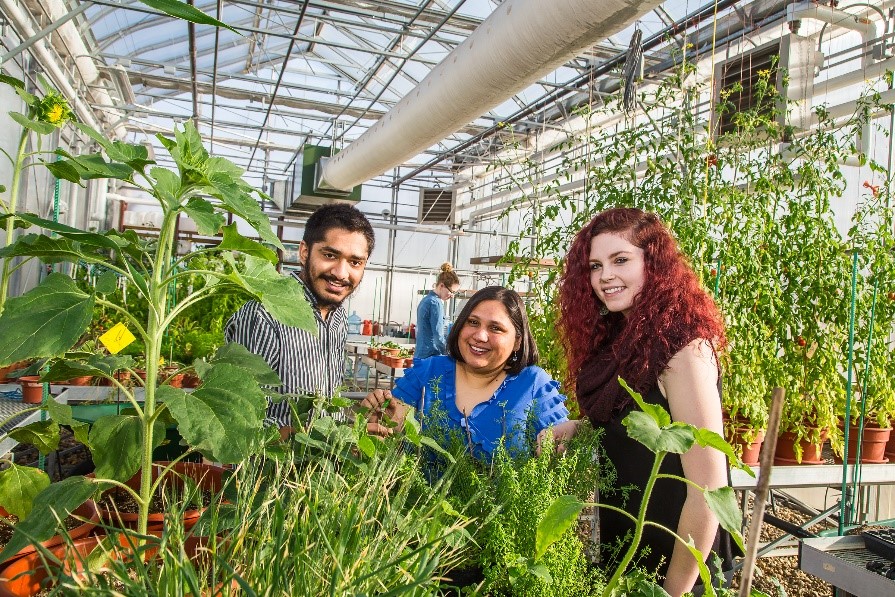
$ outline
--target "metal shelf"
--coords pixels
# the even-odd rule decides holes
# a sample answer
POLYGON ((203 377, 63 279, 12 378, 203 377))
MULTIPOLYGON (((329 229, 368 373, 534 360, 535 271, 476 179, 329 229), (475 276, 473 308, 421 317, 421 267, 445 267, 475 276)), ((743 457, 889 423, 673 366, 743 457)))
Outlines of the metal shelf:
POLYGON ((865 548, 863 538, 859 536, 805 539, 800 543, 799 564, 801 570, 857 597, 881 597, 887 595, 895 595, 895 581, 884 576, 866 569, 866 565, 869 561, 882 559, 865 548))
MULTIPOLYGON (((843 477, 843 465, 801 465, 799 466, 774 466, 771 471, 770 488, 778 488, 837 487, 841 485, 843 477)), ((860 472, 860 482, 861 486, 895 484, 895 464, 862 464, 860 472)), ((752 467, 756 475, 754 479, 744 472, 738 469, 732 469, 730 473, 731 485, 735 490, 753 490, 756 486, 760 472, 760 467, 752 467)), ((849 480, 853 479, 854 465, 848 465, 846 475, 849 480)))

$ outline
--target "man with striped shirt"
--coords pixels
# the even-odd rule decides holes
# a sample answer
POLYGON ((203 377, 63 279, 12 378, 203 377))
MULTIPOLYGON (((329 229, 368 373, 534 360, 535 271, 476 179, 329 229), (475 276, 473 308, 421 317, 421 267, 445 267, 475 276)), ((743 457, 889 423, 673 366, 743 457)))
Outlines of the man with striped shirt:
MULTIPOLYGON (((256 301, 249 301, 231 317, 225 329, 225 341, 239 343, 255 354, 262 356, 283 381, 280 392, 290 394, 333 396, 343 381, 347 335, 347 315, 341 304, 357 287, 362 278, 367 261, 374 248, 373 229, 366 217, 351 205, 335 203, 320 207, 308 219, 299 249, 302 271, 291 273, 303 286, 317 323, 317 335, 278 322, 256 301)), ((291 409, 287 400, 268 403, 267 423, 278 426, 284 438, 292 431, 291 409)))

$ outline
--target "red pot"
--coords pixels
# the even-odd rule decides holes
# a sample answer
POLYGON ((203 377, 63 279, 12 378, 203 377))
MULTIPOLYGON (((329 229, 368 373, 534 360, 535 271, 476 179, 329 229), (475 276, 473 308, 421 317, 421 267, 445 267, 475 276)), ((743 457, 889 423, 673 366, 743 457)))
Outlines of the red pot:
POLYGON ((41 404, 43 400, 43 384, 40 380, 40 376, 23 376, 19 378, 23 396, 22 403, 35 404, 41 404))
MULTIPOLYGON (((861 463, 868 464, 883 464, 889 462, 886 452, 892 429, 888 428, 880 428, 877 424, 865 422, 861 452, 861 463)), ((853 465, 856 459, 858 442, 859 426, 850 425, 849 430, 848 455, 848 462, 853 465)), ((842 459, 837 457, 833 459, 841 463, 842 459)))
POLYGON ((817 444, 812 444, 803 439, 796 442, 794 432, 788 432, 781 433, 778 437, 775 452, 774 465, 819 464, 826 463, 821 454, 822 448, 828 437, 828 429, 823 429, 820 433, 820 442, 817 444), (795 446, 800 444, 802 451, 802 460, 797 460, 795 446))
MULTIPOLYGON (((99 521, 99 514, 96 504, 93 500, 89 500, 72 512, 72 515, 85 519, 87 521, 75 528, 67 531, 69 538, 75 540, 84 537, 94 529, 99 521)), ((29 554, 32 554, 38 550, 34 544, 30 544, 19 551, 4 562, 6 564, 18 559, 29 554)), ((47 548, 52 548, 62 544, 65 540, 62 535, 57 535, 39 544, 47 548)), ((6 517, 10 514, 0 506, 0 516, 6 517)))
MULTIPOLYGON (((888 458, 890 462, 895 462, 895 434, 890 434, 890 437, 886 445, 884 455, 888 458)), ((890 421, 890 425, 895 429, 895 420, 890 421)))
MULTIPOLYGON (((12 597, 33 596, 48 588, 53 570, 59 571, 60 565, 66 574, 83 571, 88 563, 88 556, 103 542, 103 548, 111 558, 118 560, 133 560, 136 540, 125 533, 118 533, 112 546, 107 536, 94 536, 77 540, 70 545, 62 544, 49 549, 58 562, 45 558, 39 553, 32 553, 8 564, 0 573, 0 597, 12 597)), ((208 556, 209 552, 204 547, 207 543, 207 537, 187 537, 183 544, 187 557, 191 560, 208 556)), ((147 544, 139 549, 144 562, 156 556, 161 533, 156 531, 148 533, 152 536, 147 544)), ((222 586, 218 585, 212 592, 206 593, 214 597, 222 596, 222 586)), ((231 584, 231 589, 237 588, 231 584)))
POLYGON ((765 430, 753 430, 751 427, 734 425, 734 426, 725 427, 725 439, 735 448, 736 452, 741 454, 741 459, 745 465, 754 466, 759 466, 760 453, 765 435, 765 430), (755 434, 751 442, 746 440, 745 437, 750 434, 755 434))
MULTIPOLYGON (((175 488, 183 487, 182 476, 195 480, 200 488, 215 493, 219 492, 223 487, 223 475, 227 470, 219 466, 202 463, 181 462, 175 464, 165 480, 165 484, 175 488)), ((120 523, 122 527, 132 529, 137 528, 139 515, 135 513, 115 512, 108 509, 101 501, 97 503, 101 520, 114 525, 120 523)), ((184 529, 191 529, 199 519, 205 508, 186 510, 183 516, 184 529)), ((165 513, 150 513, 148 519, 148 530, 160 530, 164 527, 165 513)), ((159 473, 171 462, 165 461, 153 463, 152 472, 153 481, 157 480, 159 473)), ((141 474, 139 472, 125 483, 132 489, 140 490, 141 474)))

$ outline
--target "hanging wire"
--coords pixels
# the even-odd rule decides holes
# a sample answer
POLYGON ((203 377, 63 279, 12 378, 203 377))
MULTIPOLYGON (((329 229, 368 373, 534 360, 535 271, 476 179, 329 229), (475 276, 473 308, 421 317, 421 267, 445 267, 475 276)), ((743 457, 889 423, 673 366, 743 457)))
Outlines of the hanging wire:
POLYGON ((637 81, 642 79, 643 60, 642 31, 638 23, 635 27, 629 47, 623 69, 624 90, 623 95, 623 109, 629 113, 634 111, 636 107, 636 93, 637 81))

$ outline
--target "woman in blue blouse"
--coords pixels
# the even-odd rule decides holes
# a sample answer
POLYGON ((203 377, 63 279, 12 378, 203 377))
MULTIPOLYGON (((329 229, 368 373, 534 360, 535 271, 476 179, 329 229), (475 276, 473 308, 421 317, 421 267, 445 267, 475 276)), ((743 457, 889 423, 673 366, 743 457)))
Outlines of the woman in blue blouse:
POLYGON ((523 302, 516 291, 494 285, 478 291, 467 303, 458 316, 447 341, 449 355, 430 358, 405 371, 393 391, 375 389, 360 404, 370 410, 368 428, 372 434, 388 435, 392 430, 380 423, 383 415, 400 424, 407 405, 414 406, 425 429, 433 412, 444 413, 439 419, 439 426, 445 434, 461 433, 477 458, 488 460, 503 438, 511 454, 532 453, 536 437, 528 435, 529 429, 539 436, 551 426, 567 420, 566 397, 559 392, 559 384, 537 365, 538 351, 530 332, 523 302))

